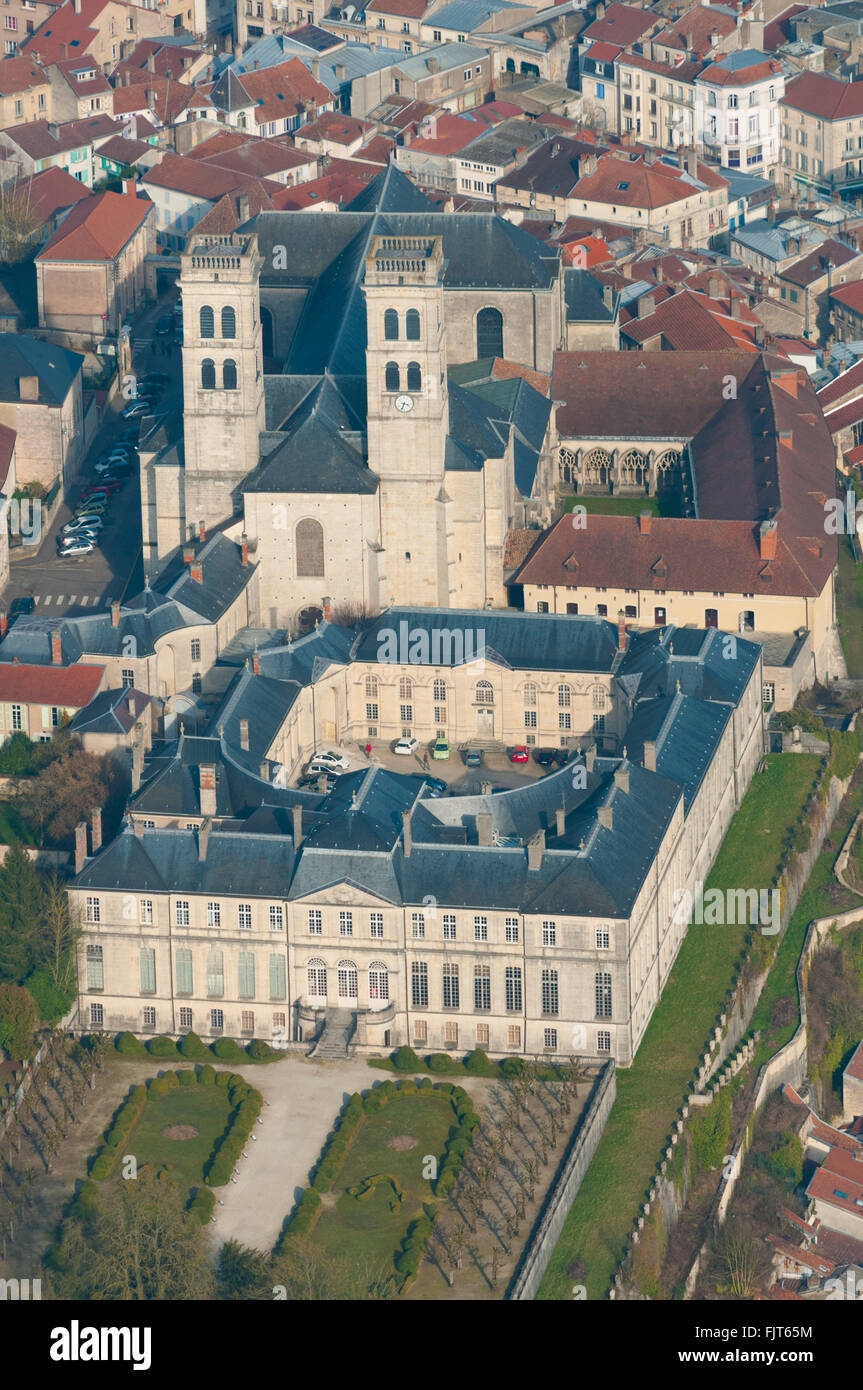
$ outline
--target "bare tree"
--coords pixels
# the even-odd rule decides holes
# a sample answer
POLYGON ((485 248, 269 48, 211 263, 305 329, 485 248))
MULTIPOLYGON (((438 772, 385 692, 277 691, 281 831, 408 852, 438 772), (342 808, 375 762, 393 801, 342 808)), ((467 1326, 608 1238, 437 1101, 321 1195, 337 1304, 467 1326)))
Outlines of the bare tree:
POLYGON ((44 221, 31 205, 29 182, 24 190, 8 183, 0 191, 0 260, 7 265, 12 265, 26 258, 44 221))

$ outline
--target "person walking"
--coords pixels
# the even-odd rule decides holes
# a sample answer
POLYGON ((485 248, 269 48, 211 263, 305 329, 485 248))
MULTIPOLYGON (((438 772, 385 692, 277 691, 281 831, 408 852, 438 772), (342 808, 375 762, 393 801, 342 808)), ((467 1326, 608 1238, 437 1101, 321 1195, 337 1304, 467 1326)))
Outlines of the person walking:
POLYGON ((423 756, 423 765, 425 771, 429 770, 429 756, 427 750, 423 756))

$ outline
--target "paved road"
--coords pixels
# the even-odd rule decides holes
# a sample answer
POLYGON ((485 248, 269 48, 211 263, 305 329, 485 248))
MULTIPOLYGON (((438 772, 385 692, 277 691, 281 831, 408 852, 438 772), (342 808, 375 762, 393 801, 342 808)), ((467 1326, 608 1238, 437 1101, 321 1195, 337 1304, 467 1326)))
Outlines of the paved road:
MULTIPOLYGON (((109 506, 99 548, 89 556, 58 558, 56 551, 56 534, 71 517, 84 488, 95 480, 94 464, 129 424, 122 420, 122 411, 128 402, 119 394, 110 404, 101 427, 84 462, 82 476, 60 508, 36 555, 11 562, 9 583, 3 596, 3 606, 8 609, 15 597, 34 597, 34 617, 57 618, 107 609, 112 601, 136 594, 143 586, 143 577, 139 478, 131 476, 109 506)), ((161 399, 159 407, 175 405, 181 390, 178 349, 172 344, 169 357, 161 352, 163 340, 156 337, 153 329, 159 317, 170 312, 171 300, 166 298, 148 310, 133 328, 133 369, 140 375, 151 369, 165 371, 172 379, 161 399)))
POLYGON ((342 746, 321 744, 321 751, 329 747, 347 757, 350 763, 350 772, 365 768, 374 763, 401 774, 424 775, 445 781, 451 791, 464 795, 477 795, 481 793, 483 782, 490 782, 494 788, 510 789, 526 785, 556 769, 539 766, 532 760, 527 764, 512 764, 506 754, 498 752, 485 752, 483 766, 477 769, 465 767, 461 751, 453 747, 447 760, 435 760, 430 757, 428 769, 423 768, 422 754, 427 745, 421 744, 418 752, 411 756, 398 755, 393 752, 391 743, 373 739, 371 759, 367 758, 359 745, 346 744, 342 746))

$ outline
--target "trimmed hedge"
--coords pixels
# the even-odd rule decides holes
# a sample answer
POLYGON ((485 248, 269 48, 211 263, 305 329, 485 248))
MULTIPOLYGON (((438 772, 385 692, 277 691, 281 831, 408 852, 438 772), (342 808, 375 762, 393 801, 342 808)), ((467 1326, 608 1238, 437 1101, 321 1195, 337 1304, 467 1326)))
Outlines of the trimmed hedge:
POLYGON ((182 1037, 178 1045, 178 1050, 183 1058, 193 1061, 207 1061, 211 1056, 210 1050, 207 1046, 195 1032, 191 1031, 182 1037))
POLYGON ((126 1031, 119 1034, 115 1041, 115 1049, 121 1055, 139 1058, 145 1058, 147 1054, 146 1047, 130 1032, 126 1031))
POLYGON ((423 1069, 423 1064, 418 1056, 413 1049, 406 1045, 402 1045, 397 1049, 392 1059, 395 1068, 400 1071, 419 1071, 423 1069))
POLYGON ((146 1045, 147 1050, 151 1056, 164 1059, 179 1060, 180 1056, 176 1044, 173 1039, 168 1036, 163 1035, 149 1039, 146 1045))
POLYGON ((229 1128, 217 1146, 208 1163, 205 1178, 206 1185, 211 1188, 225 1185, 230 1178, 263 1106, 263 1097, 235 1073, 219 1072, 216 1077, 216 1084, 229 1087, 229 1098, 234 1108, 231 1116, 229 1128))
POLYGON ((197 1077, 198 1085, 214 1085, 216 1078, 216 1072, 213 1066, 209 1064, 206 1064, 200 1068, 197 1077))
POLYGON ((309 1186, 303 1193, 292 1215, 286 1223, 275 1248, 277 1255, 289 1248, 288 1242, 299 1244, 308 1236, 317 1220, 322 1208, 322 1200, 318 1192, 309 1186))
POLYGON ((216 1202, 215 1194, 205 1186, 195 1189, 194 1195, 187 1209, 190 1216, 195 1221, 202 1226, 208 1223, 213 1213, 216 1202))
POLYGON ((194 1070, 188 1069, 183 1070, 178 1070, 175 1074, 180 1086, 194 1086, 198 1084, 198 1078, 194 1070))
POLYGON ((255 1062, 264 1063, 278 1060, 284 1055, 282 1051, 275 1049, 263 1040, 254 1039, 246 1046, 246 1052, 249 1059, 255 1062))
POLYGON ((115 1115, 111 1125, 105 1135, 105 1144, 93 1160, 89 1172, 89 1177, 96 1181, 101 1181, 109 1175, 120 1152, 121 1147, 125 1144, 142 1112, 148 1096, 147 1088, 141 1085, 132 1087, 126 1099, 121 1105, 115 1115))
POLYGON ((245 1060, 246 1054, 234 1039, 223 1037, 212 1044, 212 1053, 218 1060, 239 1062, 245 1060))

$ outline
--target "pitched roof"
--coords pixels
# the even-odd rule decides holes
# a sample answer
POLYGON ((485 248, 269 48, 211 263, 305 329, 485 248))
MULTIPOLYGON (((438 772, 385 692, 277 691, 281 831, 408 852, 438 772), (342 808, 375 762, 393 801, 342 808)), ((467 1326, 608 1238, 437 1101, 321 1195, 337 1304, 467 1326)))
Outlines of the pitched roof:
POLYGON ((729 54, 708 66, 698 77, 696 81, 724 87, 749 86, 776 76, 782 72, 782 66, 779 60, 756 50, 745 50, 729 54))
POLYGON ((55 62, 65 57, 69 49, 76 49, 81 53, 85 52, 98 34, 97 23, 102 12, 107 8, 108 0, 79 0, 77 7, 70 0, 66 0, 49 15, 21 45, 22 52, 38 55, 40 61, 44 63, 55 62))
POLYGON ((96 63, 85 55, 80 57, 59 61, 53 65, 67 81, 78 96, 93 96, 112 92, 111 85, 96 63))
POLYGON ((154 205, 150 200, 113 192, 104 192, 77 204, 69 213, 57 231, 35 259, 41 262, 55 261, 90 262, 114 261, 139 230, 153 210, 154 205))
POLYGON ((134 82, 129 85, 113 87, 113 108, 115 117, 149 110, 162 125, 172 125, 185 110, 212 106, 206 92, 174 79, 169 79, 148 73, 146 83, 134 82))
POLYGON ((82 708, 94 698, 105 675, 105 668, 101 666, 77 664, 69 667, 27 665, 19 663, 0 664, 0 701, 52 705, 67 708, 82 708))
POLYGON ((9 96, 21 92, 29 91, 36 87, 47 85, 48 80, 43 69, 28 58, 22 57, 7 57, 0 62, 0 95, 9 96))
POLYGON ((17 430, 5 425, 0 425, 0 490, 5 485, 15 448, 17 437, 17 430))
POLYGON ((59 346, 19 334, 0 334, 0 400, 19 403, 19 377, 36 375, 39 379, 38 403, 53 406, 62 404, 81 369, 84 359, 82 355, 59 346))
POLYGON ((92 197, 90 190, 66 170, 59 166, 53 166, 45 170, 19 179, 7 189, 6 196, 20 196, 41 221, 47 221, 58 212, 92 197))
MULTIPOLYGON (((666 297, 656 305, 655 312, 642 317, 633 316, 621 324, 621 333, 632 342, 640 344, 660 334, 664 346, 677 350, 684 349, 715 351, 734 349, 756 352, 755 329, 761 322, 736 295, 738 317, 731 314, 728 300, 715 300, 702 293, 695 293, 684 287, 675 292, 658 287, 649 292, 655 297, 664 291, 666 297)), ((629 301, 637 310, 637 301, 629 301)))
POLYGON ((598 19, 581 32, 581 40, 604 40, 624 46, 634 42, 651 29, 658 26, 659 18, 653 11, 635 8, 624 4, 614 3, 608 5, 602 19, 598 19))
POLYGON ((826 74, 806 71, 788 82, 781 104, 827 120, 849 119, 863 115, 863 81, 846 82, 826 74))
POLYGON ((56 125, 44 120, 32 121, 0 131, 0 136, 16 144, 32 159, 39 159, 72 149, 85 147, 97 139, 110 137, 116 134, 116 124, 108 114, 102 114, 56 125))
POLYGON ((421 19, 430 7, 432 0, 372 0, 365 6, 366 10, 375 13, 393 14, 406 19, 414 18, 421 19))
POLYGON ((857 280, 848 284, 832 289, 829 297, 858 313, 863 314, 863 280, 857 280))
POLYGON ((583 200, 619 206, 657 209, 691 197, 700 185, 710 190, 725 187, 724 181, 713 171, 699 162, 697 168, 697 182, 674 164, 659 158, 650 164, 643 156, 631 159, 612 151, 601 156, 594 173, 585 175, 577 180, 577 196, 583 200))
POLYGON ((721 38, 735 32, 736 24, 735 18, 714 6, 696 5, 684 13, 675 23, 654 36, 652 42, 671 48, 689 50, 703 53, 708 51, 712 34, 714 30, 721 38))
POLYGON ((817 247, 779 272, 779 278, 804 287, 819 279, 827 273, 827 260, 835 267, 840 267, 859 257, 860 253, 833 239, 826 239, 817 247))
MULTIPOLYGON (((167 189, 214 202, 243 183, 248 176, 225 168, 206 160, 193 159, 188 156, 166 153, 161 162, 143 176, 142 185, 167 189)), ((267 192, 276 192, 282 187, 272 181, 266 180, 267 192)))

